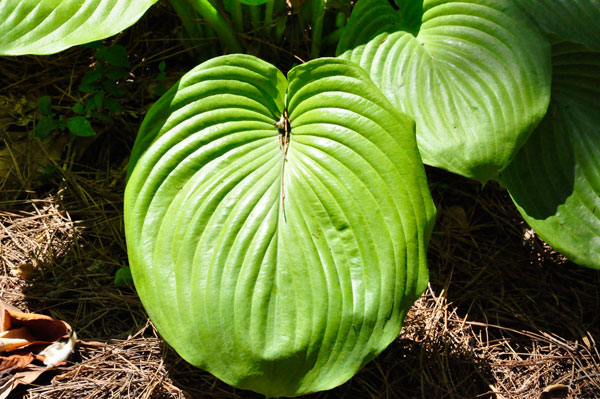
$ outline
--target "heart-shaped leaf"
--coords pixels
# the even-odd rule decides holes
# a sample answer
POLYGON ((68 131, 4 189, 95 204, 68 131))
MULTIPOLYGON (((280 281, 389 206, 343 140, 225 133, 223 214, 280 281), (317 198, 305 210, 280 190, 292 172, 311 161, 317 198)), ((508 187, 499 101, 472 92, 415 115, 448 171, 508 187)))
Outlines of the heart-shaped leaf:
POLYGON ((600 51, 600 0, 519 0, 518 2, 534 19, 545 33, 552 34, 566 41, 582 44, 593 50, 600 51))
POLYGON ((72 46, 87 43, 114 35, 135 23, 156 0, 85 0, 0 0, 0 55, 49 54, 58 52, 72 46))
POLYGON ((320 59, 295 67, 288 75, 289 83, 275 67, 248 55, 230 55, 209 60, 191 71, 156 103, 144 120, 135 145, 125 197, 125 225, 131 269, 138 293, 161 334, 185 359, 233 385, 273 396, 291 396, 331 388, 345 382, 364 364, 384 349, 398 334, 404 315, 427 284, 426 247, 435 213, 416 146, 412 121, 393 108, 360 67, 344 60, 320 59))
MULTIPOLYGON (((380 34, 366 44, 344 52, 340 57, 360 63, 395 106, 415 119, 417 128, 417 140, 424 162, 465 176, 483 181, 493 178, 511 161, 516 152, 545 114, 549 99, 551 73, 549 45, 523 11, 513 4, 512 0, 491 0, 453 1, 427 0, 423 3, 422 23, 416 36, 404 31, 380 34)), ((386 0, 361 0, 373 8, 393 10, 386 0)), ((358 23, 364 19, 357 16, 354 21, 358 23)))
POLYGON ((508 189, 515 203, 529 225, 549 244, 575 262, 600 270, 600 52, 594 52, 578 44, 560 42, 553 45, 553 78, 552 98, 548 114, 502 176, 501 181, 508 189))

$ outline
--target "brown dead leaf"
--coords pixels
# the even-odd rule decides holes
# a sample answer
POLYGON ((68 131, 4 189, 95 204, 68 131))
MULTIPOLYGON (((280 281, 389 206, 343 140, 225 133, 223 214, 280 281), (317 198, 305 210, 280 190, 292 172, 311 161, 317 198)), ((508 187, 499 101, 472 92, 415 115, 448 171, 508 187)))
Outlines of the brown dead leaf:
POLYGON ((48 369, 44 367, 36 366, 29 365, 24 371, 17 372, 12 378, 0 386, 0 399, 6 399, 10 394, 17 386, 22 384, 25 385, 30 384, 36 380, 42 373, 48 370, 48 369))
POLYGON ((14 311, 18 312, 19 310, 15 307, 11 305, 7 304, 0 300, 0 332, 6 331, 9 329, 10 325, 10 320, 6 318, 5 317, 5 310, 14 311))
POLYGON ((569 387, 565 385, 561 384, 554 384, 548 386, 544 388, 540 396, 540 399, 566 399, 569 395, 569 387))
POLYGON ((464 208, 458 205, 453 205, 442 211, 442 216, 441 225, 446 231, 456 229, 463 230, 469 228, 469 219, 466 212, 464 208))
POLYGON ((50 368, 33 365, 32 360, 46 361, 45 356, 38 354, 45 347, 71 335, 71 328, 66 322, 54 319, 49 316, 39 314, 22 312, 16 308, 7 304, 0 300, 0 353, 18 351, 7 357, 0 356, 0 399, 6 399, 17 386, 23 384, 30 384, 50 368))
POLYGON ((23 263, 18 265, 17 265, 15 270, 13 270, 13 274, 25 280, 30 280, 34 278, 37 274, 38 273, 37 269, 35 265, 31 263, 23 263))
POLYGON ((5 370, 9 368, 15 367, 19 369, 23 369, 23 368, 31 363, 34 359, 34 355, 31 353, 27 353, 25 354, 16 354, 6 357, 0 357, 1 360, 0 365, 0 370, 5 370))
POLYGON ((29 346, 31 343, 36 341, 35 337, 31 335, 26 327, 20 327, 22 328, 10 329, 0 333, 0 352, 9 352, 29 346))
POLYGON ((32 313, 24 313, 0 300, 0 352, 7 352, 37 344, 53 343, 59 340, 70 336, 71 328, 66 322, 60 320, 56 320, 49 316, 32 313))

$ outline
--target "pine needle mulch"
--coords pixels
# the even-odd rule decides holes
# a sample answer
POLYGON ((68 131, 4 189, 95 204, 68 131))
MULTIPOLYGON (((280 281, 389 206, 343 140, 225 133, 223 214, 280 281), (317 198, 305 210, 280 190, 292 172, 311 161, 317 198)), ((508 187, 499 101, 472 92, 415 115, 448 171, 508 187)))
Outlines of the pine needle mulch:
MULTIPOLYGON (((36 119, 36 100, 47 94, 64 110, 83 99, 76 86, 93 62, 91 49, 77 48, 52 57, 20 57, 0 60, 0 134, 0 151, 6 148, 19 149, 9 155, 9 172, 0 179, 0 299, 20 308, 67 321, 76 331, 80 340, 68 364, 45 374, 32 385, 17 389, 10 398, 223 398, 261 398, 255 393, 234 389, 186 363, 159 338, 132 288, 114 285, 115 271, 128 265, 122 223, 122 204, 127 158, 140 120, 156 97, 151 94, 160 60, 167 60, 168 79, 174 80, 193 65, 184 42, 156 38, 170 36, 176 25, 163 17, 169 12, 164 7, 153 12, 115 40, 127 48, 133 67, 131 82, 126 82, 127 98, 122 100, 124 112, 99 128, 95 139, 70 139, 56 144, 27 139, 36 119)), ((573 265, 550 248, 524 224, 505 191, 492 182, 482 188, 478 183, 429 168, 430 185, 439 212, 429 252, 430 287, 409 313, 399 338, 349 382, 333 390, 306 396, 310 398, 401 398, 588 399, 600 397, 600 356, 596 342, 600 337, 600 273, 573 265)))

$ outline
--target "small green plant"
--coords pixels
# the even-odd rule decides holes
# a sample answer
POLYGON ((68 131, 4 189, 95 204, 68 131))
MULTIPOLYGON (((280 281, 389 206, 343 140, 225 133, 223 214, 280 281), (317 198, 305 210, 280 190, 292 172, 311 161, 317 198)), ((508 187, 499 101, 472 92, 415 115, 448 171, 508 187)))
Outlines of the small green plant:
POLYGON ((88 47, 96 49, 95 55, 96 61, 94 68, 84 74, 79 90, 87 95, 85 104, 79 103, 73 107, 73 111, 88 118, 93 118, 102 121, 106 121, 107 117, 106 112, 115 114, 123 111, 118 99, 123 97, 127 93, 122 86, 123 81, 129 76, 129 72, 131 67, 126 49, 120 45, 116 45, 108 47, 105 46, 99 41, 85 45, 88 47))
MULTIPOLYGON (((40 138, 44 138, 54 131, 69 131, 73 136, 88 137, 96 134, 91 121, 104 123, 108 122, 111 115, 123 112, 119 99, 126 94, 125 90, 122 86, 122 82, 129 76, 130 64, 126 50, 123 46, 117 45, 106 47, 102 42, 98 41, 84 45, 87 47, 96 49, 95 54, 96 61, 94 67, 89 71, 85 73, 79 86, 79 90, 84 94, 83 101, 77 103, 71 107, 71 112, 63 114, 55 112, 52 107, 51 99, 48 95, 41 97, 38 102, 38 111, 42 116, 35 127, 34 136, 40 138)), ((164 62, 158 68, 162 68, 157 78, 158 82, 164 78, 164 62)), ((164 85, 162 90, 164 94, 164 85)))
POLYGON ((130 268, 128 267, 121 267, 116 271, 114 279, 114 284, 117 286, 133 286, 133 280, 130 268))
POLYGON ((58 130, 62 132, 67 130, 74 136, 84 137, 91 136, 96 134, 89 120, 82 116, 65 117, 65 115, 53 112, 51 102, 51 98, 48 96, 42 96, 38 102, 38 110, 43 117, 38 121, 34 130, 34 136, 41 139, 45 138, 51 133, 58 130))
POLYGON ((154 82, 155 83, 152 87, 152 93, 157 96, 161 96, 169 89, 164 83, 166 76, 166 61, 161 61, 158 66, 159 74, 155 77, 154 82))

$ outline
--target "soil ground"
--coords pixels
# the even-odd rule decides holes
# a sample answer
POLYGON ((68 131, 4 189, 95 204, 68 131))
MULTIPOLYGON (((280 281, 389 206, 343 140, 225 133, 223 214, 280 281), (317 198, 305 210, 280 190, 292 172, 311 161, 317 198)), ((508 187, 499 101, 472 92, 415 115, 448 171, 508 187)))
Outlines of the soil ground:
MULTIPOLYGON (((256 394, 232 388, 208 374, 187 364, 158 337, 132 287, 114 285, 114 274, 127 263, 122 221, 122 202, 128 156, 141 118, 157 96, 153 94, 160 60, 167 61, 167 81, 173 82, 196 63, 182 40, 168 39, 177 28, 177 20, 160 7, 111 42, 126 46, 132 65, 131 79, 123 83, 128 95, 121 100, 124 112, 110 117, 108 122, 96 125, 97 136, 42 143, 28 138, 36 116, 36 102, 41 96, 50 95, 58 109, 67 109, 83 98, 77 87, 84 73, 93 67, 93 50, 79 47, 54 56, 0 58, 0 148, 14 148, 25 156, 12 158, 10 172, 0 180, 0 299, 27 311, 46 314, 71 323, 81 340, 69 362, 10 395, 14 398, 258 398, 256 394)), ((400 336, 389 348, 347 383, 331 391, 311 395, 306 398, 519 398, 528 399, 571 398, 590 399, 600 397, 600 356, 596 342, 600 337, 600 273, 574 265, 552 250, 526 226, 505 190, 492 182, 485 186, 435 169, 428 169, 430 184, 439 215, 429 251, 430 287, 409 313, 400 336)), ((299 60, 292 51, 273 52, 272 56, 284 70, 299 60)))

